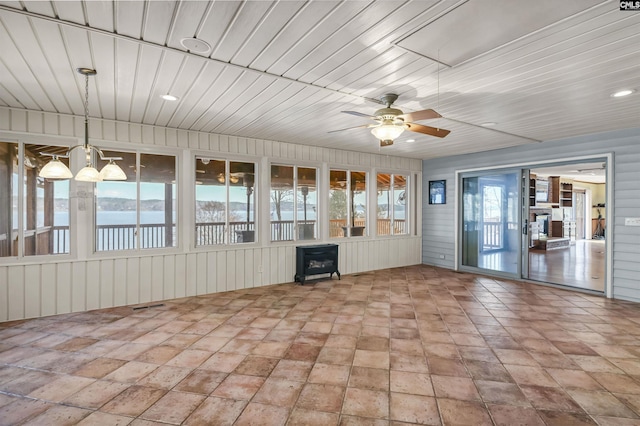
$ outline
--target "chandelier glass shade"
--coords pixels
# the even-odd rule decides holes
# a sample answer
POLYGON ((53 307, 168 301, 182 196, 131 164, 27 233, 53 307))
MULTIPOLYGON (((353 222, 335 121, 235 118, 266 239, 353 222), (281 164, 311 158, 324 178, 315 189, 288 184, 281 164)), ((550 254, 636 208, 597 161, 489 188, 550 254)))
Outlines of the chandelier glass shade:
POLYGON ((100 172, 100 177, 105 181, 114 181, 127 180, 127 177, 124 171, 115 163, 113 159, 110 159, 108 164, 103 167, 100 172))
POLYGON ((84 148, 86 159, 86 166, 79 171, 75 176, 75 180, 89 182, 99 182, 105 180, 126 180, 126 175, 122 169, 114 162, 123 158, 119 157, 105 157, 102 151, 98 148, 89 144, 88 111, 88 97, 89 77, 98 73, 95 70, 87 68, 78 68, 77 72, 85 76, 84 125, 84 143, 70 148, 67 151, 64 155, 58 155, 46 153, 41 153, 41 155, 51 156, 52 160, 43 167, 39 173, 40 177, 53 180, 59 180, 70 179, 73 175, 69 168, 59 160, 59 157, 65 158, 69 158, 71 152, 77 148, 84 148), (94 166, 95 155, 91 155, 95 152, 99 155, 100 160, 109 162, 100 172, 94 166))
POLYGON ((40 170, 39 176, 54 180, 63 180, 72 178, 73 174, 65 164, 59 160, 58 156, 54 155, 52 159, 40 170))

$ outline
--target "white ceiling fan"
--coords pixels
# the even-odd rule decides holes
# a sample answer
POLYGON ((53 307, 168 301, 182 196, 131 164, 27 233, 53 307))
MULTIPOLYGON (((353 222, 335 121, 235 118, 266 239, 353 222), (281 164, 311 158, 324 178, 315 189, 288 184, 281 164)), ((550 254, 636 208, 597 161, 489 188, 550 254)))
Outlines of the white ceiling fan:
POLYGON ((369 118, 376 121, 376 124, 368 124, 344 129, 329 131, 331 133, 361 128, 370 128, 373 135, 378 138, 380 142, 380 146, 387 146, 392 145, 394 141, 405 130, 421 133, 441 138, 447 136, 450 132, 449 130, 413 123, 416 121, 443 117, 433 109, 429 109, 407 113, 397 108, 392 108, 392 104, 397 100, 398 94, 389 93, 382 96, 381 101, 387 106, 376 111, 371 115, 364 114, 356 111, 341 111, 344 113, 369 118))

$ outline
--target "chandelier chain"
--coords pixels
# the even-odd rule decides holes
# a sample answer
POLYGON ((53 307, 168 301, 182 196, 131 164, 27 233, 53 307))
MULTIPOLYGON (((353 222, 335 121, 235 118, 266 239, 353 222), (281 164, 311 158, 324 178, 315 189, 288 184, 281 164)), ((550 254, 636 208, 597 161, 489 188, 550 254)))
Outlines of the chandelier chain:
POLYGON ((89 110, 88 109, 89 83, 89 75, 85 73, 85 92, 84 109, 85 121, 88 121, 89 110))

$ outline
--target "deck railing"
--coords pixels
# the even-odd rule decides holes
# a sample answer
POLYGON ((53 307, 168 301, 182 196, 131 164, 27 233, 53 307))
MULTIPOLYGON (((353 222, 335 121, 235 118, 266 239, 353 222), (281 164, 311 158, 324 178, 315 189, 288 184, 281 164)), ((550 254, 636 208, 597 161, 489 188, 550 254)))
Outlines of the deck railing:
POLYGON ((483 251, 490 250, 501 249, 503 246, 503 223, 499 221, 495 222, 483 221, 483 251))
MULTIPOLYGON (((228 223, 228 233, 224 222, 196 222, 195 231, 196 245, 200 246, 205 245, 231 244, 243 242, 251 242, 253 237, 251 231, 255 231, 255 222, 238 222, 228 223)), ((136 224, 118 224, 116 225, 96 225, 96 251, 126 250, 135 248, 136 240, 136 224)), ((317 224, 315 220, 297 221, 298 228, 293 220, 270 221, 270 235, 271 241, 290 241, 304 239, 311 239, 309 234, 300 233, 300 226, 317 224)), ((167 246, 165 224, 141 224, 140 229, 140 248, 161 248, 167 246)), ((55 226, 51 228, 53 236, 52 254, 61 254, 69 252, 70 242, 69 226, 55 226)), ((347 225, 345 220, 331 220, 329 225, 330 237, 334 238, 344 236, 343 227, 347 225)), ((391 225, 389 220, 377 219, 377 235, 390 235, 391 225)), ((394 235, 406 233, 404 220, 394 220, 394 235)), ((365 219, 356 219, 353 226, 360 227, 365 227, 365 219)), ((313 229, 313 238, 318 238, 317 231, 317 225, 313 229)), ((171 228, 175 236, 175 223, 171 228)))

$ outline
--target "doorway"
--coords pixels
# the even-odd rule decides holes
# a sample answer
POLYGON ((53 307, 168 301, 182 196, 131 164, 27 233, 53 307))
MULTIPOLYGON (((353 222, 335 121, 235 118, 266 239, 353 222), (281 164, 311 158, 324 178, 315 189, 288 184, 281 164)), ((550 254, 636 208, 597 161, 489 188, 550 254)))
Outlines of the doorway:
POLYGON ((474 271, 481 270, 487 270, 502 275, 513 277, 519 277, 521 252, 520 237, 520 221, 519 206, 521 170, 480 175, 476 174, 462 176, 462 227, 461 262, 462 269, 474 271))
POLYGON ((558 163, 527 168, 463 172, 459 174, 459 222, 458 269, 467 271, 534 281, 605 293, 606 251, 606 158, 593 160, 558 163))
POLYGON ((529 218, 529 228, 530 236, 522 276, 527 279, 599 292, 604 292, 605 286, 606 241, 604 237, 604 221, 603 216, 605 208, 606 169, 604 161, 545 167, 530 168, 530 186, 547 187, 547 192, 530 199, 529 205, 524 214, 529 218), (603 236, 599 236, 598 223, 602 229, 603 236), (598 222, 598 215, 602 216, 598 222))

